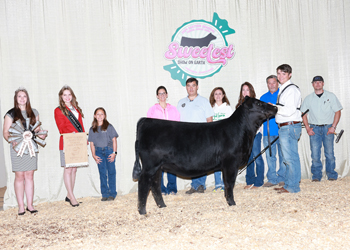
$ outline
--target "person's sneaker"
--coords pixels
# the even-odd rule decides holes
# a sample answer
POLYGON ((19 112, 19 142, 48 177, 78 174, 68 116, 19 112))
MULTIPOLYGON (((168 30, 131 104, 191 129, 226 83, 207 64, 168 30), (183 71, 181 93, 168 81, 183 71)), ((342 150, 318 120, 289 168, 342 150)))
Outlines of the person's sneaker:
POLYGON ((197 188, 197 192, 200 193, 204 193, 204 189, 205 190, 203 185, 201 185, 197 188))
POLYGON ((278 186, 284 186, 285 184, 286 183, 282 181, 278 183, 278 186))
POLYGON ((266 183, 261 186, 264 187, 271 187, 276 185, 277 184, 273 184, 269 182, 266 183))
POLYGON ((111 196, 109 198, 108 196, 108 201, 112 201, 116 198, 111 196))
POLYGON ((172 191, 171 193, 170 191, 170 195, 176 195, 176 193, 172 191))
POLYGON ((321 181, 317 179, 313 179, 312 182, 319 182, 321 181))
POLYGON ((100 200, 103 201, 107 201, 108 199, 108 197, 104 197, 100 200))
POLYGON ((336 179, 332 178, 327 179, 330 181, 336 181, 336 179))
POLYGON ((192 194, 197 192, 197 190, 195 190, 192 186, 191 189, 185 192, 187 194, 192 194))
POLYGON ((213 192, 216 193, 214 192, 224 191, 224 188, 222 187, 217 187, 213 189, 212 192, 213 192))
POLYGON ((162 193, 163 196, 167 195, 167 193, 163 192, 162 193))

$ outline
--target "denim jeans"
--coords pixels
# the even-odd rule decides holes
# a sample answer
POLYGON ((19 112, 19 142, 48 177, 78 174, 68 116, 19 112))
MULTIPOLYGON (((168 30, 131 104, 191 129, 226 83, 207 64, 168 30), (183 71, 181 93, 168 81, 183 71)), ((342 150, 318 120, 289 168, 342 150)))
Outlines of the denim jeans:
POLYGON ((310 136, 311 157, 312 159, 311 173, 313 174, 312 179, 316 179, 321 180, 322 176, 321 148, 323 144, 326 161, 326 172, 328 179, 332 178, 333 179, 338 179, 338 174, 335 169, 334 142, 334 134, 327 135, 328 129, 333 125, 331 124, 323 126, 318 126, 310 124, 310 128, 312 128, 316 135, 310 136))
POLYGON ((224 188, 224 184, 222 179, 221 177, 222 171, 216 171, 215 173, 214 171, 215 187, 216 188, 224 188))
POLYGON ((201 184, 204 188, 205 190, 206 188, 205 184, 207 176, 208 175, 204 175, 204 176, 197 178, 192 179, 192 184, 191 182, 192 189, 193 187, 196 191, 201 184))
POLYGON ((279 139, 284 163, 286 166, 285 183, 284 188, 290 192, 295 193, 300 192, 300 184, 299 184, 301 177, 301 168, 299 155, 298 150, 298 141, 301 135, 301 122, 296 124, 288 125, 284 126, 279 129, 279 139))
MULTIPOLYGON (((264 181, 264 162, 262 156, 260 155, 255 161, 248 165, 246 172, 246 181, 247 185, 251 185, 254 184, 254 186, 259 187, 263 185, 264 181), (256 164, 256 170, 254 167, 256 164)), ((254 139, 252 151, 248 161, 248 163, 256 156, 261 152, 261 144, 262 134, 259 132, 255 137, 254 139)))
POLYGON ((112 148, 108 147, 95 147, 95 152, 96 156, 100 157, 102 161, 98 166, 100 177, 100 185, 102 197, 115 197, 117 196, 116 187, 116 176, 115 159, 112 163, 107 160, 108 156, 114 152, 112 148))
MULTIPOLYGON (((271 157, 270 154, 269 148, 265 153, 268 166, 267 177, 268 182, 272 183, 273 184, 277 184, 285 181, 285 174, 286 168, 284 162, 283 164, 283 159, 281 151, 281 148, 280 143, 278 138, 277 141, 271 145, 271 157), (276 156, 277 150, 278 148, 279 164, 279 169, 276 173, 276 164, 277 160, 276 156)), ((263 136, 263 143, 264 147, 268 147, 268 136, 263 136)), ((270 136, 270 140, 271 142, 277 138, 279 136, 270 136)))
POLYGON ((166 194, 170 194, 172 192, 177 193, 177 186, 176 179, 176 175, 170 174, 172 173, 167 173, 167 178, 168 180, 167 187, 164 186, 163 178, 164 174, 164 172, 162 172, 161 183, 161 192, 166 194))

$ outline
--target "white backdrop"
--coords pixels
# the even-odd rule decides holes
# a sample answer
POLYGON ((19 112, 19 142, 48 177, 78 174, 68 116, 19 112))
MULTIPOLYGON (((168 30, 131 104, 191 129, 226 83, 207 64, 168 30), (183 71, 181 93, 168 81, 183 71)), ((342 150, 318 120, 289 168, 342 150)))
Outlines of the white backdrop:
MULTIPOLYGON (((169 93, 169 103, 176 105, 178 100, 186 96, 186 90, 179 82, 171 79, 170 74, 162 66, 170 64, 163 56, 176 29, 186 22, 196 19, 211 21, 215 11, 220 18, 227 19, 229 26, 237 32, 225 38, 235 45, 236 56, 217 75, 199 81, 199 93, 207 98, 214 87, 223 86, 233 107, 237 102, 240 84, 247 80, 252 83, 259 97, 267 91, 265 77, 275 73, 276 66, 288 62, 293 68, 292 82, 300 86, 303 98, 314 90, 310 82, 313 76, 322 75, 325 80, 325 88, 335 93, 344 107, 338 130, 345 129, 344 135, 335 148, 338 174, 343 177, 349 174, 349 133, 346 126, 349 122, 349 114, 350 54, 350 1, 278 0, 220 0, 183 1, 105 0, 0 0, 0 112, 2 125, 4 115, 13 105, 14 91, 20 86, 27 88, 33 107, 39 111, 43 127, 49 131, 46 148, 40 150, 38 169, 35 173, 35 202, 62 200, 66 194, 62 176, 64 171, 60 166, 58 146, 59 134, 54 121, 53 110, 58 104, 58 92, 63 85, 68 84, 73 88, 85 115, 84 124, 87 131, 92 122, 94 109, 102 105, 107 111, 108 119, 118 131, 117 182, 118 195, 136 191, 137 183, 133 182, 131 176, 134 160, 134 146, 137 119, 146 115, 147 109, 156 102, 155 91, 159 85, 165 85, 169 93)), ((90 167, 78 170, 75 192, 77 197, 99 196, 99 177, 96 164, 90 155, 90 167)), ((17 205, 13 187, 14 175, 11 171, 9 145, 2 139, 4 159, 0 161, 2 170, 6 169, 8 187, 5 196, 5 208, 17 205)), ((311 162, 308 136, 304 130, 299 145, 302 169, 302 178, 310 178, 310 168, 311 162)), ((178 189, 189 187, 189 181, 178 180, 178 189)), ((209 176, 207 185, 213 185, 213 177, 209 176)), ((245 179, 243 173, 237 180, 242 183, 245 179)))

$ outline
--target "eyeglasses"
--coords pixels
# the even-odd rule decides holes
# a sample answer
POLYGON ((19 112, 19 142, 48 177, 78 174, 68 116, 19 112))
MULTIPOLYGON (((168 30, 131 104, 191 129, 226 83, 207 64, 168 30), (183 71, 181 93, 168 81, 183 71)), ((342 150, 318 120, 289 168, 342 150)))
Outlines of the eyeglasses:
POLYGON ((165 92, 161 92, 163 93, 158 93, 159 96, 162 96, 168 94, 165 92))

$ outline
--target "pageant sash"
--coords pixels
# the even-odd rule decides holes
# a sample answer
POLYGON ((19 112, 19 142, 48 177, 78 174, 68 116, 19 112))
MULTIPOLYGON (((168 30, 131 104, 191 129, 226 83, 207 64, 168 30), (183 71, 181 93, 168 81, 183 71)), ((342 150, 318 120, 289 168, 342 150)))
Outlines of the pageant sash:
POLYGON ((74 114, 73 114, 69 108, 67 108, 68 110, 68 115, 66 116, 72 124, 76 129, 79 132, 83 132, 83 128, 81 124, 74 114))

